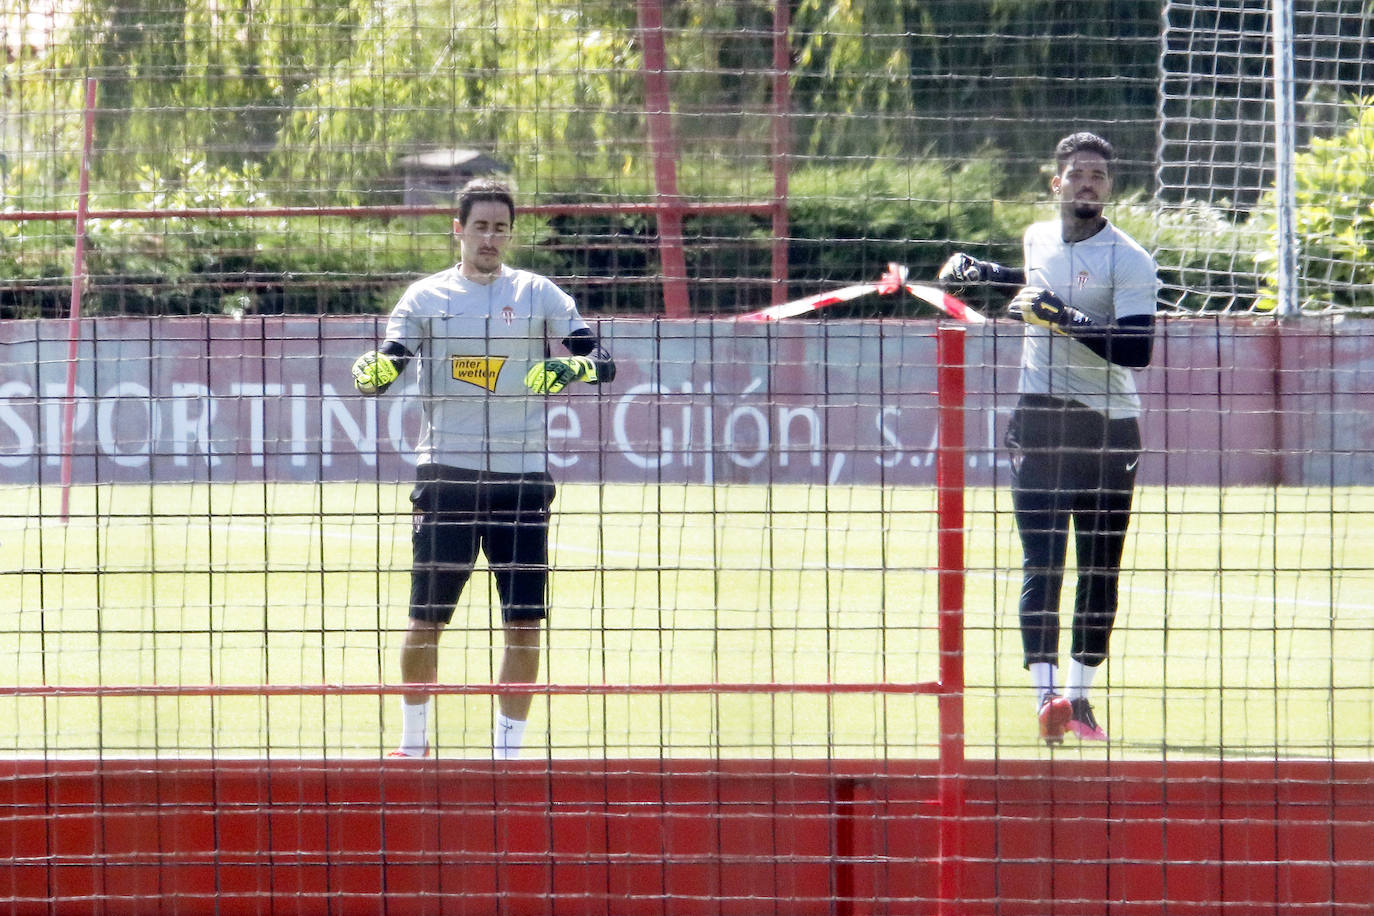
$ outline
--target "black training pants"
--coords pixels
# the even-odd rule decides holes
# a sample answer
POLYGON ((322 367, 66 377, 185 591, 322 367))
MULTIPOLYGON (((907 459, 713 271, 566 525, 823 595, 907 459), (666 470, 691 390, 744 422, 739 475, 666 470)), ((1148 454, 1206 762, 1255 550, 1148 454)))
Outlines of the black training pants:
POLYGON ((1141 445, 1138 421, 1134 419, 1111 419, 1079 403, 1042 395, 1021 395, 1005 438, 1011 453, 1013 506, 1023 550, 1023 581, 1019 609, 1025 664, 1044 662, 1058 665, 1059 609, 1070 521, 1074 529, 1078 572, 1070 656, 1092 668, 1104 662, 1117 611, 1119 574, 1141 445))

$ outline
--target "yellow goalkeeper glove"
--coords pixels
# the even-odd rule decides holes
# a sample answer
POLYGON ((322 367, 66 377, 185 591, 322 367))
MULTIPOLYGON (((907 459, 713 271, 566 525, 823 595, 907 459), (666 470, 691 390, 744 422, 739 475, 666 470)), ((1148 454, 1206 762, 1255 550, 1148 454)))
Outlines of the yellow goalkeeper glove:
POLYGON ((399 369, 391 359, 374 350, 361 355, 352 365, 352 375, 355 388, 363 394, 374 395, 384 392, 399 376, 399 369))
POLYGON ((569 357, 548 359, 535 364, 525 376, 524 383, 533 392, 543 394, 551 394, 560 392, 570 383, 578 380, 596 383, 598 378, 595 360, 585 356, 569 357))
POLYGON ((1067 334, 1077 329, 1092 326, 1092 320, 1081 311, 1068 305, 1054 293, 1039 287, 1028 286, 1021 289, 1010 304, 1010 311, 1027 323, 1044 327, 1067 334))

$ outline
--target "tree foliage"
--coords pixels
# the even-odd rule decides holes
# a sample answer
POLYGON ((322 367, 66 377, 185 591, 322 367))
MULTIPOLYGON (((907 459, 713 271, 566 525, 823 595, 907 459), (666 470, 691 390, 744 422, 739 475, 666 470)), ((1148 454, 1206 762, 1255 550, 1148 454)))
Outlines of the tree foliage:
MULTIPOLYGON (((1294 157, 1300 307, 1306 310, 1326 310, 1330 308, 1369 310, 1374 284, 1374 97, 1349 104, 1345 129, 1334 137, 1313 139, 1308 149, 1294 157)), ((1274 190, 1266 194, 1257 209, 1258 231, 1271 242, 1257 257, 1265 278, 1258 307, 1271 309, 1277 306, 1278 268, 1275 247, 1278 199, 1274 190)))
POLYGON ((134 162, 175 178, 181 163, 198 160, 212 168, 265 162, 278 143, 278 135, 303 88, 347 53, 357 21, 348 0, 316 0, 307 7, 284 0, 224 4, 209 0, 82 0, 64 37, 43 60, 19 60, 6 69, 20 96, 21 109, 32 113, 29 134, 49 132, 68 141, 60 146, 79 149, 80 120, 69 115, 83 109, 83 80, 89 75, 99 82, 96 132, 100 153, 94 165, 96 179, 106 179, 106 192, 115 189, 134 162), (58 120, 41 126, 45 112, 58 120))
MULTIPOLYGON (((0 181, 0 206, 20 210, 72 209, 76 193, 84 77, 101 84, 92 205, 111 208, 196 200, 206 206, 365 203, 399 194, 398 159, 429 148, 473 147, 510 163, 525 199, 635 199, 654 193, 635 2, 608 0, 234 0, 80 0, 71 29, 46 52, 25 51, 4 63, 5 115, 0 181)), ((1126 156, 1117 186, 1127 193, 1147 186, 1156 125, 1159 7, 1144 0, 790 0, 793 264, 797 283, 865 278, 890 257, 922 266, 950 244, 1014 245, 1013 215, 1044 190, 1039 174, 1054 139, 1072 127, 1102 128, 1126 156)), ((682 0, 663 4, 683 195, 711 199, 759 198, 772 194, 770 111, 773 101, 774 0, 682 0)), ((450 255, 442 224, 414 230, 408 251, 384 227, 337 223, 268 225, 217 223, 164 232, 157 225, 108 222, 93 229, 93 259, 113 279, 122 263, 147 281, 150 300, 199 281, 215 288, 184 310, 219 308, 221 285, 250 274, 261 289, 372 270, 394 282, 409 254, 417 272, 450 255)), ((1361 119, 1344 138, 1316 142, 1300 166, 1304 267, 1313 301, 1352 302, 1369 289, 1369 129, 1361 119)), ((532 229, 557 242, 525 253, 578 276, 614 276, 630 262, 646 278, 655 272, 652 229, 643 218, 615 216, 578 228, 591 234, 576 242, 560 225, 532 229), (596 232, 634 254, 597 263, 596 232), (578 245, 589 252, 585 263, 564 256, 578 245)), ((1167 266, 1183 299, 1199 276, 1231 282, 1215 256, 1249 270, 1264 211, 1242 233, 1219 212, 1178 210, 1160 216, 1137 196, 1129 214, 1214 260, 1167 266)), ((700 240, 693 266, 713 276, 752 276, 771 228, 749 216, 690 221, 700 240), (712 239, 743 239, 738 253, 712 239)), ((12 278, 61 278, 66 241, 35 249, 25 223, 0 223, 0 272, 12 278)), ((371 292, 349 289, 327 298, 326 308, 369 307, 371 292)), ((1302 58, 1364 63, 1314 44, 1302 58)))
POLYGON ((811 120, 799 139, 808 153, 831 156, 934 153, 954 158, 991 145, 1007 154, 1014 175, 1032 176, 1058 137, 1076 126, 1105 127, 1119 147, 1143 156, 1153 148, 1153 110, 1157 80, 1159 9, 1155 2, 1096 0, 952 0, 936 3, 914 3, 901 0, 801 0, 795 18, 798 108, 825 116, 811 120))
MULTIPOLYGON (((510 159, 527 186, 573 188, 647 174, 639 37, 634 2, 550 3, 536 0, 268 0, 80 0, 71 30, 47 57, 6 65, 7 82, 21 94, 29 134, 48 149, 74 149, 83 76, 100 79, 98 173, 116 186, 130 158, 151 164, 170 177, 189 154, 203 156, 209 167, 263 164, 263 178, 293 193, 343 203, 367 197, 401 156, 429 147, 472 146, 510 159)), ((986 146, 1042 151, 1040 132, 1062 130, 1056 115, 1148 125, 1152 117, 1157 13, 1154 3, 1099 0, 956 0, 919 4, 901 0, 794 0, 790 36, 795 148, 803 156, 854 158, 935 152, 955 157, 986 146)), ((767 120, 756 116, 772 103, 773 0, 697 1, 665 4, 673 95, 684 149, 706 152, 721 141, 751 144, 761 158, 768 156, 767 120)))
POLYGON ((379 5, 364 1, 357 4, 362 20, 348 53, 322 73, 296 99, 273 160, 274 168, 291 186, 335 193, 341 201, 362 201, 375 176, 391 173, 397 157, 431 147, 471 147, 513 160, 519 173, 537 179, 547 160, 565 150, 592 169, 627 168, 623 160, 640 155, 638 51, 632 37, 633 5, 561 7, 533 2, 473 3, 445 0, 379 5), (590 9, 603 15, 592 20, 590 9))

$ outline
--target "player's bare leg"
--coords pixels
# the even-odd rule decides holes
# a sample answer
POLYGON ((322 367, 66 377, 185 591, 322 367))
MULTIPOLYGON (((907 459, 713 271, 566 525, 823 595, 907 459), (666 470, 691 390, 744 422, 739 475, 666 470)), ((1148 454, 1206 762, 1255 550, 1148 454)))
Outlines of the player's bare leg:
MULTIPOLYGON (((499 683, 527 684, 535 682, 539 673, 542 620, 508 622, 505 626, 505 646, 499 676, 499 683)), ((532 699, 530 693, 508 693, 499 695, 499 710, 494 728, 493 752, 497 758, 513 758, 518 756, 532 699)))
MULTIPOLYGON (((439 639, 445 625, 441 623, 410 619, 401 652, 400 665, 402 680, 405 684, 427 685, 437 683, 438 651, 439 639)), ((421 690, 404 694, 406 702, 416 704, 427 701, 430 696, 428 691, 421 690)))
MULTIPOLYGON (((438 654, 438 643, 444 627, 443 623, 410 619, 403 643, 400 659, 401 680, 407 685, 430 685, 437 682, 438 654)), ((431 702, 431 694, 423 689, 403 693, 403 732, 400 747, 389 756, 398 757, 422 757, 428 754, 428 721, 431 702)))

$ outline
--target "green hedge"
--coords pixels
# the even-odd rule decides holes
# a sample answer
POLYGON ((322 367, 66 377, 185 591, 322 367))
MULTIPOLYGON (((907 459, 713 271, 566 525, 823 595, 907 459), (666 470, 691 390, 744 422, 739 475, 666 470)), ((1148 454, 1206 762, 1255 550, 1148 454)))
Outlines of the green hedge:
MULTIPOLYGON (((454 263, 456 252, 446 215, 384 221, 310 217, 282 219, 97 219, 89 225, 87 314, 126 315, 384 313, 410 280, 454 263)), ((929 280, 953 249, 1016 264, 1024 225, 1049 213, 1046 188, 1009 188, 998 156, 988 153, 960 162, 879 160, 838 168, 806 167, 790 177, 788 294, 798 296, 834 286, 875 280, 892 260, 909 266, 912 278, 929 280)), ((592 314, 662 314, 657 235, 651 218, 636 215, 576 216, 520 219, 510 261, 556 277, 592 314)), ((697 314, 732 314, 769 303, 772 225, 768 217, 709 215, 689 218, 685 227, 692 307, 697 314)), ((1167 284, 1196 289, 1202 277, 1214 277, 1218 239, 1234 242, 1226 263, 1238 266, 1231 283, 1253 269, 1254 255, 1239 249, 1247 242, 1214 212, 1175 211, 1166 220, 1140 195, 1115 208, 1115 219, 1147 246, 1159 238, 1176 262, 1162 264, 1167 284)), ((0 223, 0 317, 64 315, 70 292, 71 240, 47 224, 48 246, 34 244, 37 224, 0 223)), ((254 177, 219 170, 175 194, 151 193, 136 207, 272 206, 251 190, 254 177)), ((911 297, 873 298, 832 314, 851 315, 921 313, 911 297)), ((727 199, 710 191, 711 176, 687 176, 683 193, 698 199, 727 199)), ((731 180, 731 190, 767 185, 769 175, 731 180)), ((578 199, 550 188, 539 201, 578 199)), ((617 187, 621 199, 635 199, 640 189, 617 187)), ((1205 295, 1190 304, 1206 308, 1205 295)))

